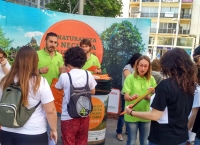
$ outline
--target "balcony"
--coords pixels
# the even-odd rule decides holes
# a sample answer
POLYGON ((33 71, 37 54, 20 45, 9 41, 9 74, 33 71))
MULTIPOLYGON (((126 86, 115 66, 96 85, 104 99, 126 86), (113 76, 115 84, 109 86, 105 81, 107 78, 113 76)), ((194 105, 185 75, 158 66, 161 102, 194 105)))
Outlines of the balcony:
POLYGON ((189 34, 190 32, 190 30, 187 30, 179 29, 179 32, 177 33, 182 34, 189 34))
POLYGON ((141 13, 141 17, 158 17, 158 13, 141 13))
POLYGON ((130 2, 140 2, 140 0, 130 0, 130 2))
POLYGON ((167 13, 160 13, 160 18, 178 18, 178 13, 174 13, 172 17, 171 15, 170 17, 165 14, 167 13))
POLYGON ((159 28, 158 33, 173 33, 173 32, 175 28, 173 29, 160 29, 159 28))
POLYGON ((180 2, 180 0, 161 0, 161 2, 180 2))
POLYGON ((182 0, 182 3, 193 3, 193 0, 182 0))
POLYGON ((150 33, 156 33, 156 28, 150 28, 150 33))
POLYGON ((191 14, 183 14, 185 15, 180 15, 180 18, 185 19, 191 19, 191 14))
POLYGON ((142 2, 159 2, 161 0, 142 0, 142 2))

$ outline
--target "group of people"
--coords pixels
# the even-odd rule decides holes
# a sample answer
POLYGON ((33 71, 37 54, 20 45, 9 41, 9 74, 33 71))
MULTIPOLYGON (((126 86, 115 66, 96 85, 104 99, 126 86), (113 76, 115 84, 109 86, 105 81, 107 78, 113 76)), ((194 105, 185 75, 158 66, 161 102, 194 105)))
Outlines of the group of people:
POLYGON ((67 105, 70 99, 70 78, 74 87, 77 88, 84 87, 87 83, 92 94, 95 94, 95 87, 97 83, 91 73, 101 73, 101 66, 96 56, 91 53, 91 44, 90 40, 86 39, 81 40, 80 46, 70 48, 64 53, 64 57, 60 53, 56 51, 58 41, 56 33, 48 32, 45 39, 46 43, 46 47, 36 52, 34 49, 29 46, 23 46, 18 51, 12 67, 9 64, 6 54, 3 50, 0 50, 0 65, 1 63, 0 72, 0 99, 3 93, 4 89, 13 83, 21 85, 22 99, 21 104, 29 109, 39 104, 25 125, 19 128, 10 128, 2 125, 0 133, 0 145, 47 145, 50 143, 56 143, 58 138, 57 131, 57 112, 54 103, 54 97, 50 88, 53 78, 59 78, 55 86, 58 89, 64 90, 64 95, 62 104, 61 124, 62 140, 64 145, 87 145, 89 122, 89 116, 77 118, 73 118, 69 115, 67 105), (95 72, 85 71, 92 66, 96 66, 98 68, 93 71, 95 72))
MULTIPOLYGON (((39 104, 25 125, 19 128, 11 128, 2 126, 0 134, 1 145, 48 145, 49 140, 56 143, 58 138, 57 131, 57 114, 54 103, 54 98, 50 88, 53 79, 58 77, 58 81, 55 86, 59 90, 64 90, 64 95, 62 104, 61 125, 62 140, 64 145, 87 145, 89 122, 89 116, 80 117, 74 118, 70 115, 68 105, 72 96, 71 87, 78 88, 88 87, 90 94, 95 94, 95 87, 97 84, 91 73, 101 73, 101 67, 97 57, 91 53, 91 42, 87 39, 82 39, 79 46, 70 48, 62 55, 56 51, 57 43, 57 34, 51 32, 46 34, 46 47, 37 52, 29 46, 22 46, 18 52, 11 68, 6 58, 6 53, 0 49, 0 98, 8 86, 13 83, 19 84, 21 88, 22 96, 21 104, 29 109, 39 104), (92 66, 97 66, 93 72, 86 71, 92 66)), ((119 116, 116 133, 117 140, 123 140, 122 133, 122 128, 125 121, 126 124, 126 131, 128 135, 127 145, 135 145, 138 130, 140 145, 186 145, 188 138, 188 131, 192 130, 196 134, 195 145, 200 145, 200 111, 198 111, 200 104, 200 90, 199 86, 200 80, 200 46, 194 52, 194 63, 183 49, 175 48, 165 53, 160 60, 150 61, 149 57, 136 53, 131 57, 123 69, 122 76, 122 83, 123 85, 121 94, 122 111, 126 110, 126 114, 119 116), (132 105, 138 97, 155 87, 155 91, 148 95, 135 106, 132 109, 132 105)))
POLYGON ((191 59, 184 49, 176 48, 166 52, 160 59, 153 60, 151 63, 149 57, 137 53, 132 56, 123 70, 122 75, 122 83, 121 108, 122 108, 121 112, 126 111, 126 115, 119 115, 116 132, 116 137, 119 141, 123 141, 122 128, 125 121, 126 125, 127 141, 126 145, 135 145, 137 137, 137 133, 139 132, 139 139, 140 145, 192 145, 194 140, 194 145, 200 145, 200 111, 198 111, 200 106, 200 89, 199 85, 200 79, 200 46, 195 49, 193 56, 195 64, 191 59), (139 96, 141 96, 153 87, 157 88, 149 95, 148 95, 133 107, 132 106, 139 96), (196 134, 196 137, 190 141, 191 136, 196 134))

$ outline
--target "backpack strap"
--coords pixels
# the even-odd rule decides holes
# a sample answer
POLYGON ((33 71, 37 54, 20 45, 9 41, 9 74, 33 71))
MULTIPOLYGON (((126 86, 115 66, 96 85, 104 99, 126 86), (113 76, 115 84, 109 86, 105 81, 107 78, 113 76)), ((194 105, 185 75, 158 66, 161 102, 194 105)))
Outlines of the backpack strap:
POLYGON ((86 80, 87 78, 87 80, 85 87, 88 83, 88 72, 85 70, 87 76, 86 80))
MULTIPOLYGON (((67 73, 69 77, 70 82, 71 83, 69 84, 73 86, 71 77, 70 73, 67 73)), ((85 87, 88 83, 88 72, 85 70, 87 78, 86 83, 85 87)))
POLYGON ((35 109, 38 107, 41 102, 41 100, 35 107, 35 109))
POLYGON ((73 86, 71 77, 70 73, 67 73, 69 77, 70 82, 71 83, 69 84, 73 86))

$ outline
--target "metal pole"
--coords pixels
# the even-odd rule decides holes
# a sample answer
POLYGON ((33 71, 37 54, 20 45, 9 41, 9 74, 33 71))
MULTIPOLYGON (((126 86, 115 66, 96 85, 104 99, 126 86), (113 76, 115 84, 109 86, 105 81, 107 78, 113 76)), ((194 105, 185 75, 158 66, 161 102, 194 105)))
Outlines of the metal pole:
POLYGON ((81 15, 83 15, 84 7, 84 0, 79 0, 79 6, 78 13, 81 15))

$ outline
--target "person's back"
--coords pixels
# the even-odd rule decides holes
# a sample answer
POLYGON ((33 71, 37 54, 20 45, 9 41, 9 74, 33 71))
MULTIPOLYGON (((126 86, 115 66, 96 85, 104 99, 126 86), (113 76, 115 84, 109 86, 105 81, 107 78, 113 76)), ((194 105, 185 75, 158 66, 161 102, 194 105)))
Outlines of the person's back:
POLYGON ((188 136, 187 126, 188 118, 189 115, 192 108, 193 101, 194 97, 192 94, 185 93, 179 86, 176 81, 171 80, 173 79, 168 78, 160 82, 157 87, 156 95, 158 95, 158 96, 162 94, 162 99, 159 99, 159 102, 155 97, 152 104, 151 103, 151 107, 156 108, 162 108, 163 104, 167 102, 167 106, 165 109, 168 111, 167 122, 159 124, 157 121, 151 121, 151 125, 150 132, 149 140, 152 142, 159 142, 159 144, 168 145, 177 144, 185 141, 185 140, 188 136), (173 138, 173 140, 169 140, 169 138, 173 138), (168 133, 170 132, 175 132, 173 133, 168 133), (159 138, 157 137, 160 136, 159 138))
POLYGON ((50 135, 53 140, 57 143, 57 119, 55 107, 54 102, 53 103, 54 98, 51 91, 49 86, 47 80, 42 77, 38 74, 38 68, 37 70, 38 62, 38 56, 35 50, 28 46, 23 46, 18 52, 13 65, 9 73, 4 77, 0 83, 0 96, 2 96, 2 91, 6 89, 10 84, 15 83, 19 85, 21 89, 22 94, 21 99, 22 99, 21 104, 22 105, 29 109, 30 108, 35 107, 36 109, 25 124, 25 125, 19 128, 14 128, 2 127, 2 133, 1 131, 2 139, 1 145, 28 145, 26 144, 32 145, 39 144, 48 145, 48 139, 46 131, 47 131, 46 126, 46 118, 50 124, 50 129, 51 127, 50 135))
MULTIPOLYGON (((64 53, 65 66, 69 68, 69 74, 65 73, 61 74, 58 81, 55 86, 58 89, 63 89, 64 91, 64 95, 62 105, 61 124, 62 140, 64 145, 83 145, 87 144, 88 135, 89 123, 89 116, 81 117, 81 116, 73 118, 72 117, 68 112, 68 106, 70 101, 70 97, 75 97, 69 94, 71 94, 72 93, 70 89, 70 84, 72 83, 73 87, 76 88, 85 87, 87 82, 92 95, 93 94, 95 93, 95 88, 96 84, 97 84, 92 75, 89 71, 86 71, 81 69, 87 60, 86 55, 82 49, 78 47, 73 47, 75 48, 70 48, 64 53), (70 75, 71 76, 71 83, 70 81, 70 75)), ((77 105, 78 101, 77 101, 73 103, 75 104, 70 106, 72 109, 77 110, 77 105)), ((91 102, 91 96, 90 98, 90 104, 91 102)), ((85 96, 80 96, 83 97, 87 97, 85 96)))

